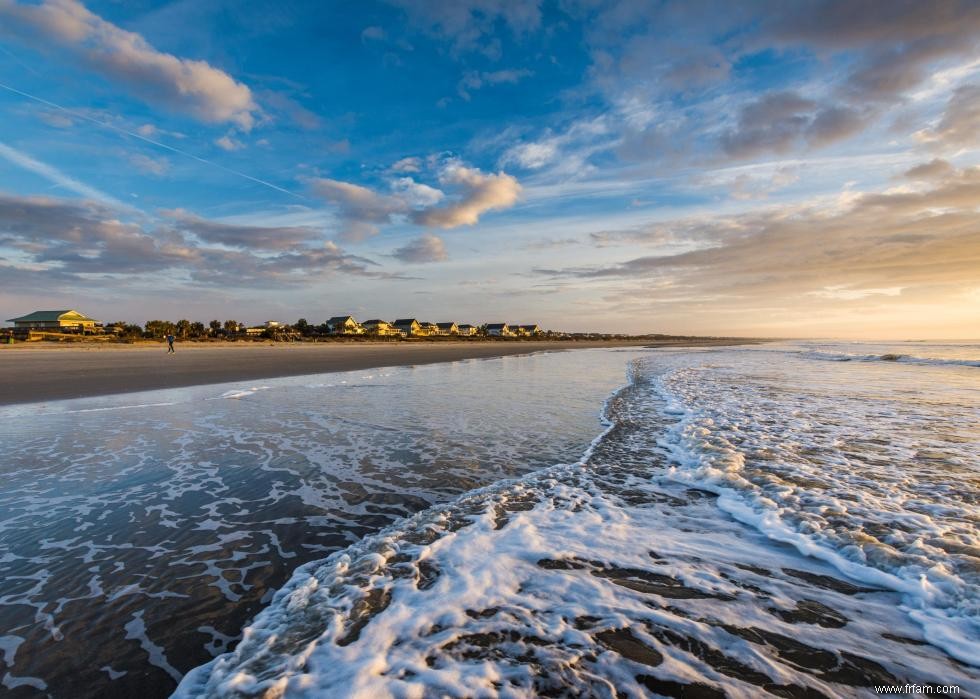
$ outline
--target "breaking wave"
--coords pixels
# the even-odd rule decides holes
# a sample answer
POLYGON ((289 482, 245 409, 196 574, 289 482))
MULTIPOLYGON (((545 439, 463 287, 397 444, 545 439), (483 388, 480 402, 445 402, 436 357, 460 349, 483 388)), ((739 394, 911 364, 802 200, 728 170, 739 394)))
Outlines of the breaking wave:
POLYGON ((895 353, 870 354, 846 353, 819 351, 809 351, 801 353, 805 358, 817 360, 846 362, 850 361, 863 362, 895 362, 905 364, 932 366, 957 366, 980 367, 980 359, 964 359, 925 357, 895 353))
MULTIPOLYGON (((423 512, 320 561, 302 566, 249 627, 237 649, 186 675, 175 697, 330 696, 612 696, 645 694, 752 697, 763 691, 779 696, 827 697, 853 694, 860 687, 911 682, 958 684, 967 692, 980 690, 980 680, 972 669, 943 652, 902 609, 910 590, 896 592, 887 574, 865 576, 793 540, 796 548, 782 545, 776 519, 746 522, 732 493, 719 494, 710 474, 682 473, 691 460, 679 452, 689 432, 713 429, 695 421, 674 390, 687 375, 651 359, 633 363, 630 383, 605 403, 606 428, 579 462, 551 467, 519 479, 504 481, 423 512)), ((710 440, 702 440, 699 454, 715 449, 710 440)))

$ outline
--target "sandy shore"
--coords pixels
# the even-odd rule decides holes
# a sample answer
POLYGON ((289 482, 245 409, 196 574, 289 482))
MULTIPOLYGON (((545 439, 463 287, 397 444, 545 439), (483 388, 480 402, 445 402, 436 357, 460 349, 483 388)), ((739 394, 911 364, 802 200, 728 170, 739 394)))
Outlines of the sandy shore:
POLYGON ((178 343, 176 354, 168 356, 165 344, 115 345, 18 345, 0 348, 0 404, 27 403, 236 381, 406 365, 426 364, 476 358, 508 356, 533 352, 620 346, 681 346, 737 344, 739 340, 687 339, 658 341, 571 341, 376 343, 337 344, 333 343, 218 343, 210 344, 178 343))

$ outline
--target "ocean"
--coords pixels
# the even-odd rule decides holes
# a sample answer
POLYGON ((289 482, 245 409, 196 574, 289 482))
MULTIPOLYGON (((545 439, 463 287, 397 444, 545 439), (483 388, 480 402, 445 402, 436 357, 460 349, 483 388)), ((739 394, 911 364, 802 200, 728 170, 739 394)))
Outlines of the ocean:
POLYGON ((700 350, 624 349, 585 350, 16 406, 0 410, 4 487, 0 495, 0 671, 4 688, 25 696, 254 696, 420 697, 435 696, 873 696, 875 686, 956 685, 964 696, 980 695, 980 344, 795 342, 700 350))

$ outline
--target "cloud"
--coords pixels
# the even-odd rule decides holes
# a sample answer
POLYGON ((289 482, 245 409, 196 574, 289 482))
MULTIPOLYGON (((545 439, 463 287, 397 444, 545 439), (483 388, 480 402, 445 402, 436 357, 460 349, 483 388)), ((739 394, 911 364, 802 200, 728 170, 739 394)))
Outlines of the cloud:
POLYGON ((13 251, 14 260, 8 260, 9 268, 41 285, 49 279, 74 282, 75 287, 90 283, 104 286, 109 278, 138 284, 146 280, 148 274, 166 274, 175 284, 187 279, 205 285, 233 286, 295 284, 306 284, 332 272, 373 277, 388 276, 376 269, 377 263, 363 257, 348 254, 331 241, 324 241, 317 230, 301 227, 262 227, 212 222, 182 210, 164 212, 165 223, 154 224, 144 219, 122 220, 115 211, 100 202, 24 196, 0 193, 0 249, 13 251))
POLYGON ((171 220, 179 230, 190 233, 203 242, 255 250, 288 250, 302 244, 308 243, 322 237, 322 232, 310 227, 280 227, 256 226, 224 223, 207 220, 181 209, 160 211, 161 216, 171 220))
POLYGON ((523 245, 522 249, 527 250, 538 251, 551 250, 561 248, 578 246, 583 244, 583 240, 576 238, 565 238, 561 239, 549 238, 543 238, 523 245))
POLYGON ((336 206, 342 225, 341 236, 347 240, 358 241, 378 233, 380 226, 402 220, 433 228, 454 228, 459 226, 476 224, 482 214, 488 211, 509 208, 517 201, 521 188, 516 178, 505 173, 487 174, 478 169, 465 166, 453 159, 437 165, 436 159, 430 159, 430 167, 438 167, 438 181, 441 187, 451 191, 449 198, 444 190, 417 181, 410 177, 391 178, 388 182, 392 194, 383 194, 364 186, 332 179, 318 178, 310 180, 310 187, 315 195, 336 206))
POLYGON ((361 33, 362 40, 367 41, 369 40, 382 41, 386 39, 387 35, 384 29, 379 26, 367 26, 361 33))
POLYGON ((42 110, 39 114, 39 118, 47 124, 55 128, 64 129, 69 128, 75 125, 75 121, 68 116, 60 112, 49 110, 42 110))
POLYGON ((526 169, 539 169, 552 162, 556 159, 559 153, 559 145, 555 139, 546 139, 540 141, 516 144, 506 151, 502 159, 502 163, 511 163, 526 169))
POLYGON ((392 181, 391 186, 396 195, 413 208, 428 208, 436 205, 444 199, 445 195, 441 190, 422 183, 417 182, 410 177, 401 177, 392 181))
POLYGON ((519 142, 507 148, 499 160, 501 165, 511 165, 530 170, 537 170, 550 167, 553 175, 566 176, 579 176, 595 168, 587 162, 593 154, 609 149, 621 141, 619 136, 611 132, 608 117, 601 116, 594 118, 586 118, 572 122, 563 131, 556 133, 549 130, 534 140, 519 142))
MULTIPOLYGON (((597 142, 586 162, 599 162, 598 153, 614 155, 622 162, 664 167, 691 166, 723 156, 740 159, 826 148, 875 126, 886 118, 894 124, 895 107, 919 99, 915 90, 941 70, 974 72, 980 43, 980 8, 969 0, 927 3, 899 0, 883 10, 875 3, 822 0, 804 3, 647 3, 630 0, 613 1, 567 0, 561 9, 583 26, 583 39, 592 59, 587 84, 575 92, 580 98, 598 96, 603 100, 608 128, 616 137, 597 142), (780 66, 779 84, 790 86, 759 97, 760 71, 780 66)), ((513 146, 506 161, 531 169, 546 167, 560 158, 546 138, 538 138, 533 147, 513 146)), ((971 122, 964 95, 962 100, 963 128, 948 130, 949 137, 970 144, 971 122)))
POLYGON ((465 74, 458 84, 457 91, 462 98, 467 101, 471 99, 470 91, 478 90, 488 85, 509 84, 516 84, 524 78, 533 75, 532 71, 525 69, 510 69, 489 72, 469 71, 465 74))
POLYGON ((910 169, 904 173, 904 177, 915 180, 943 179, 954 175, 956 171, 952 164, 945 160, 937 158, 929 162, 918 165, 910 169))
POLYGON ((479 221, 479 217, 487 211, 505 209, 514 205, 521 193, 521 187, 516 178, 503 172, 495 174, 486 174, 475 168, 469 168, 456 163, 450 163, 444 169, 439 178, 441 184, 461 189, 462 194, 456 201, 444 207, 426 209, 415 213, 413 219, 422 225, 441 228, 452 228, 464 225, 474 225, 479 221))
POLYGON ((427 263, 443 261, 449 258, 443 240, 435 235, 426 233, 392 252, 392 256, 406 263, 427 263))
POLYGON ((161 176, 167 173, 170 168, 170 161, 163 157, 154 158, 143 154, 131 154, 128 161, 138 170, 144 173, 161 176))
POLYGON ((927 142, 934 143, 947 147, 970 148, 980 144, 980 84, 969 84, 957 88, 947 103, 946 109, 940 121, 934 129, 921 134, 927 142))
MULTIPOLYGON (((306 130, 311 131, 319 129, 323 126, 323 120, 319 115, 304 106, 294 98, 280 92, 269 90, 263 90, 257 94, 262 104, 270 110, 281 113, 294 123, 306 130)), ((300 87, 292 87, 296 91, 300 91, 300 87)))
POLYGON ((138 224, 120 220, 115 212, 99 202, 66 200, 43 197, 22 197, 0 193, 0 247, 10 247, 28 256, 33 264, 53 264, 73 274, 96 273, 131 274, 163 269, 195 260, 196 252, 178 236, 170 234, 150 235, 138 224))
POLYGON ((453 2, 431 2, 427 0, 387 0, 392 4, 405 10, 411 23, 432 35, 450 40, 455 53, 475 51, 482 53, 492 59, 500 58, 500 40, 493 36, 498 23, 506 25, 514 36, 521 36, 537 30, 541 24, 541 0, 457 0, 453 2))
POLYGON ((244 143, 233 138, 231 134, 227 134, 215 140, 214 143, 223 150, 230 152, 243 149, 245 147, 244 143))
POLYGON ((247 132, 254 125, 259 109, 249 88, 226 73, 204 61, 179 58, 155 49, 140 35, 120 28, 92 13, 76 0, 46 0, 40 4, 26 4, 8 0, 0 0, 0 33, 34 46, 47 45, 67 51, 84 64, 108 78, 126 86, 145 100, 191 116, 206 123, 230 123, 247 132))
POLYGON ((980 167, 953 172, 925 190, 858 194, 840 209, 828 211, 827 205, 778 207, 736 216, 686 220, 659 224, 651 230, 650 242, 659 246, 665 237, 688 242, 688 250, 633 258, 614 265, 538 271, 542 274, 597 280, 640 280, 662 284, 663 294, 718 296, 737 304, 739 299, 767 300, 773 304, 786 303, 791 297, 833 289, 847 289, 849 294, 898 287, 906 290, 938 287, 973 288, 980 285, 980 230, 976 225, 980 193, 980 167))
POLYGON ((420 158, 416 157, 405 157, 395 162, 389 169, 394 172, 402 172, 411 173, 420 172, 422 168, 422 162, 420 158))
POLYGON ((878 100, 891 101, 929 77, 931 64, 952 57, 969 54, 976 48, 980 31, 980 6, 969 0, 951 0, 947 2, 924 3, 906 0, 890 3, 886 12, 873 3, 856 3, 845 0, 824 0, 799 7, 791 7, 771 20, 772 37, 778 41, 808 45, 822 52, 856 52, 843 84, 844 91, 860 101, 878 100))
POLYGON ((343 223, 342 237, 347 240, 358 241, 377 234, 379 230, 378 224, 391 223, 393 215, 406 213, 409 209, 409 205, 399 197, 380 194, 366 187, 346 182, 324 178, 317 178, 310 181, 311 189, 315 195, 338 207, 340 217, 343 223))
POLYGON ((840 106, 822 107, 813 100, 801 97, 795 91, 771 92, 743 106, 739 114, 736 127, 723 134, 721 140, 724 151, 735 157, 752 157, 768 152, 783 153, 804 144, 822 146, 845 138, 859 131, 864 125, 861 116, 854 109, 840 106))

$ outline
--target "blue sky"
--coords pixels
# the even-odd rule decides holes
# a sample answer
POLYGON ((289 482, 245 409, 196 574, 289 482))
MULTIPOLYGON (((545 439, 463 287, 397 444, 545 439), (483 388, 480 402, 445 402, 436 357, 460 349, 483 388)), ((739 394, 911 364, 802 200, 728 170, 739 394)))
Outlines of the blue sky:
POLYGON ((319 321, 339 313, 434 320, 536 322, 555 329, 799 336, 948 337, 980 335, 980 174, 977 151, 980 122, 980 7, 975 3, 680 3, 613 0, 308 3, 0 1, 0 269, 4 318, 47 307, 74 307, 104 320, 164 318, 319 321))

